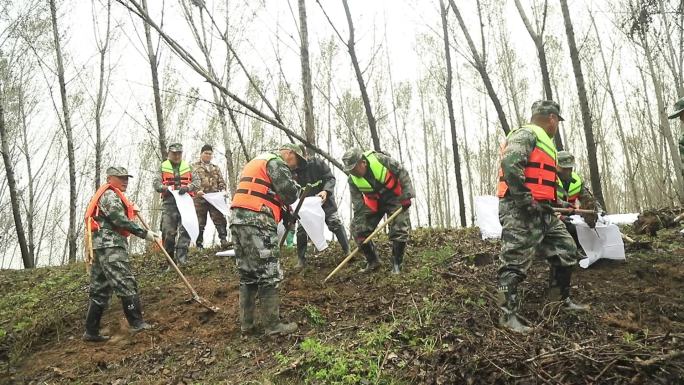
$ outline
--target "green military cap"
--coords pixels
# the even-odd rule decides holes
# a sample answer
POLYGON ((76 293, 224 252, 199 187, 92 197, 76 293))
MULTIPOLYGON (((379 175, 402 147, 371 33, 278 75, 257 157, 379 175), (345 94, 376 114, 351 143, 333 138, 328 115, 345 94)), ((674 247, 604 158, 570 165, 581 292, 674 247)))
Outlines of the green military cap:
POLYGON ((576 166, 575 162, 575 158, 570 152, 566 151, 559 151, 557 155, 557 163, 559 167, 564 168, 575 168, 576 166))
POLYGON ((533 103, 531 111, 531 116, 538 115, 547 115, 552 113, 558 116, 560 121, 564 121, 564 118, 560 114, 560 107, 558 103, 554 101, 550 100, 538 100, 533 103))
POLYGON ((363 156, 363 152, 360 148, 354 147, 345 152, 342 158, 344 165, 344 171, 347 172, 351 171, 362 158, 363 156))
POLYGON ((168 151, 171 152, 182 152, 183 150, 183 145, 180 143, 173 143, 168 146, 168 151))
POLYGON ((108 168, 107 167, 106 174, 107 176, 128 177, 133 177, 128 172, 126 168, 119 166, 113 166, 108 168))
POLYGON ((670 119, 674 119, 678 117, 684 110, 684 98, 680 98, 674 105, 674 112, 667 117, 670 119))
POLYGON ((306 158, 303 151, 301 146, 293 143, 285 143, 280 146, 281 151, 282 150, 290 150, 294 152, 300 159, 301 161, 306 162, 306 158))

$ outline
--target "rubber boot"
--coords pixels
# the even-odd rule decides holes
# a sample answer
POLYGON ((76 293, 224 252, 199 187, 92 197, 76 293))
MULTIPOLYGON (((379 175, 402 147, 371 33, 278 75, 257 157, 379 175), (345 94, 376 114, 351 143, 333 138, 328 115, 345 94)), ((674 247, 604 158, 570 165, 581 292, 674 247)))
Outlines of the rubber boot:
POLYGON ((298 328, 297 323, 284 323, 280 321, 279 310, 279 296, 277 287, 270 286, 260 286, 258 289, 258 294, 260 299, 261 311, 261 315, 265 335, 288 335, 294 333, 298 328))
POLYGON ((187 254, 188 252, 187 248, 176 248, 176 261, 177 265, 182 266, 187 265, 187 254))
POLYGON ((518 316, 519 302, 517 296, 517 285, 514 283, 506 285, 500 285, 497 290, 497 302, 503 312, 499 322, 501 326, 517 333, 526 334, 530 333, 532 329, 524 324, 518 316))
POLYGON ((580 304, 573 302, 570 296, 570 287, 572 271, 572 267, 560 266, 551 265, 550 272, 550 283, 548 293, 549 300, 562 302, 562 309, 570 311, 588 311, 590 307, 587 305, 580 304))
POLYGON ((203 249, 203 236, 204 228, 200 228, 199 230, 199 234, 195 242, 196 247, 199 249, 203 249))
POLYGON ((124 314, 129 324, 129 329, 132 333, 136 333, 143 330, 147 330, 152 328, 152 326, 143 320, 141 303, 138 295, 133 295, 135 296, 121 297, 124 314))
POLYGON ((218 235, 220 241, 220 245, 222 249, 226 249, 230 247, 231 243, 227 241, 227 231, 226 224, 222 224, 217 226, 216 227, 218 235))
POLYGON ((401 265, 403 261, 404 253, 405 255, 406 242, 394 241, 392 247, 393 251, 392 258, 393 267, 392 268, 392 274, 399 274, 401 271, 401 265))
POLYGON ((298 269, 303 269, 306 265, 306 257, 307 245, 306 241, 302 243, 300 243, 298 238, 297 247, 297 253, 298 261, 296 266, 294 266, 298 269))
POLYGON ((345 228, 342 225, 338 230, 334 232, 334 234, 340 244, 340 246, 345 256, 349 255, 350 251, 349 241, 347 235, 345 228))
MULTIPOLYGON (((172 260, 177 263, 177 261, 175 257, 175 243, 171 244, 170 242, 165 242, 164 245, 164 249, 165 249, 172 260)), ((167 268, 163 271, 166 273, 171 272, 173 269, 170 263, 167 263, 167 268)))
POLYGON ((82 337, 83 341, 94 342, 105 342, 111 338, 108 336, 100 335, 100 321, 103 313, 105 309, 105 307, 98 304, 92 300, 90 300, 85 325, 85 332, 82 337))
POLYGON ((367 266, 360 270, 361 273, 369 273, 374 271, 379 268, 380 264, 375 247, 372 241, 367 243, 360 245, 360 249, 363 253, 366 258, 367 266))
POLYGON ((254 318, 256 298, 258 290, 257 285, 252 285, 240 284, 239 289, 239 300, 240 312, 241 332, 244 334, 254 334, 255 330, 254 318))

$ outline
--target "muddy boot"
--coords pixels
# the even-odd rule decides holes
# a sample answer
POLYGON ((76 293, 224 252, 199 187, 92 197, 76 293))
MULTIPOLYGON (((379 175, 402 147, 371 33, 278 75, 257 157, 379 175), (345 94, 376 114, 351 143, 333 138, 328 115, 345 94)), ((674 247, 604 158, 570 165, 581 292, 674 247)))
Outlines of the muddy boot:
POLYGON ((176 251, 176 262, 178 266, 183 266, 188 264, 187 259, 187 255, 188 251, 187 248, 177 248, 176 251))
POLYGON ((306 258, 307 244, 305 241, 303 244, 298 241, 297 244, 297 254, 298 260, 297 265, 294 267, 298 269, 303 269, 306 265, 306 258))
POLYGON ((395 274, 399 274, 401 271, 401 264, 402 264, 406 246, 406 242, 402 242, 394 241, 392 247, 393 245, 392 264, 393 262, 392 273, 395 274))
POLYGON ((203 249, 203 236, 204 228, 201 228, 200 227, 198 236, 195 242, 195 246, 199 249, 203 249))
MULTIPOLYGON (((175 244, 171 245, 171 244, 165 242, 164 247, 170 257, 173 261, 177 263, 177 261, 175 257, 175 244)), ((166 273, 171 272, 174 270, 170 263, 167 262, 167 266, 165 270, 163 271, 166 273)))
POLYGON ((360 249, 363 253, 366 258, 367 266, 360 270, 361 273, 369 273, 374 271, 379 268, 380 264, 373 241, 359 246, 360 249))
POLYGON ((258 289, 258 294, 260 299, 262 323, 264 327, 264 333, 267 335, 288 335, 294 333, 298 328, 297 323, 281 323, 279 315, 279 298, 278 289, 273 286, 260 286, 258 289))
POLYGON ((105 307, 98 304, 90 299, 88 311, 86 318, 85 328, 85 332, 82 337, 83 341, 94 342, 105 342, 111 338, 107 336, 100 335, 100 321, 103 313, 105 309, 105 307))
POLYGON ((136 333, 140 331, 145 330, 152 329, 152 325, 148 324, 143 320, 141 303, 138 295, 133 295, 135 296, 121 297, 124 314, 129 324, 129 331, 132 333, 136 333))
POLYGON ((524 324, 518 316, 517 314, 519 307, 519 303, 517 297, 517 288, 515 283, 507 285, 500 285, 497 290, 497 301, 503 313, 499 321, 500 326, 504 327, 512 331, 523 334, 527 334, 533 330, 524 324))
POLYGON ((249 335, 255 333, 254 317, 256 296, 258 289, 257 285, 253 284, 252 285, 240 284, 239 289, 239 298, 240 314, 241 330, 242 334, 249 335))
POLYGON ((334 234, 340 244, 340 246, 345 256, 349 255, 350 251, 349 241, 347 235, 345 228, 343 226, 338 229, 338 230, 334 232, 334 234))
POLYGON ((573 302, 570 297, 570 285, 571 281, 572 267, 550 265, 550 282, 547 297, 552 301, 558 301, 562 302, 562 309, 570 311, 588 311, 590 307, 588 305, 578 304, 573 302))
POLYGON ((218 237, 220 241, 220 244, 221 248, 225 250, 231 246, 231 243, 227 241, 227 231, 226 224, 221 224, 223 225, 218 225, 216 226, 218 237))

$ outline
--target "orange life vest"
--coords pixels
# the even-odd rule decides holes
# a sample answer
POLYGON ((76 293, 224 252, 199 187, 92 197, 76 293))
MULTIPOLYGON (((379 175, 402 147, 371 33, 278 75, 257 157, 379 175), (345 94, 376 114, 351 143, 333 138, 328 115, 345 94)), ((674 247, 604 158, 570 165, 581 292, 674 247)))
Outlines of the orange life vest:
MULTIPOLYGON (((177 179, 172 164, 168 159, 162 163, 161 168, 162 184, 171 187, 177 188, 189 186, 192 181, 192 170, 189 164, 183 160, 179 163, 178 170, 179 175, 177 179)), ((194 196, 194 192, 188 192, 190 196, 194 196)), ((163 197, 169 194, 167 193, 162 193, 163 197)))
MULTIPOLYGON (((100 229, 100 225, 95 218, 99 216, 100 209, 99 208, 99 201, 102 195, 108 190, 114 191, 121 200, 125 210, 126 215, 129 220, 134 220, 135 217, 134 204, 128 200, 124 194, 119 189, 114 187, 110 183, 106 183, 99 187, 95 194, 90 201, 85 212, 85 218, 86 232, 89 228, 91 232, 95 232, 100 229)), ((120 234, 125 237, 130 236, 131 232, 121 229, 114 229, 120 234)))
POLYGON ((274 191, 271 179, 267 172, 267 163, 271 160, 277 158, 277 154, 265 153, 256 157, 246 164, 243 170, 231 204, 231 208, 243 208, 258 212, 265 206, 271 209, 276 223, 280 222, 282 215, 282 208, 283 204, 274 191))
MULTIPOLYGON (((525 179, 524 184, 530 191, 534 200, 539 201, 556 201, 557 174, 556 161, 556 148, 546 132, 541 127, 532 124, 522 127, 531 129, 536 137, 536 146, 530 154, 524 170, 525 179)), ((497 196, 500 198, 504 197, 508 189, 501 166, 498 172, 498 177, 497 196)), ((502 155, 505 148, 505 144, 502 148, 502 155)))
MULTIPOLYGON (((398 197, 402 195, 402 187, 398 179, 388 168, 383 165, 377 157, 374 150, 364 152, 364 156, 368 163, 368 167, 371 175, 369 177, 380 183, 386 189, 392 192, 398 197)), ((364 204, 374 213, 378 211, 379 207, 380 192, 375 189, 373 185, 364 177, 357 177, 350 174, 350 179, 363 195, 364 204)))

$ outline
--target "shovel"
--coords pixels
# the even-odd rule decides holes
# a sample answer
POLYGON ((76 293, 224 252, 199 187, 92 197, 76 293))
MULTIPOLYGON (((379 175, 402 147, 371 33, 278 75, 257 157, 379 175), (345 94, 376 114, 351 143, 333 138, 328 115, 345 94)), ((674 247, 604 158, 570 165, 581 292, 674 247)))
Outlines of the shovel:
MULTIPOLYGON (((158 239, 157 244, 163 252, 167 259, 167 260, 182 280, 185 285, 190 292, 192 298, 188 301, 194 301, 214 313, 220 312, 220 308, 214 305, 207 300, 199 296, 193 287, 186 278, 173 260, 163 246, 162 241, 158 239)), ((142 224, 144 229, 149 231, 150 230, 148 226, 138 212, 136 212, 136 215, 142 224)))
POLYGON ((389 224, 403 211, 403 207, 400 207, 384 222, 380 225, 363 241, 361 245, 357 246, 333 271, 324 279, 323 283, 327 282, 331 277, 335 274, 352 258, 359 252, 360 246, 366 244, 372 240, 381 230, 389 224))

